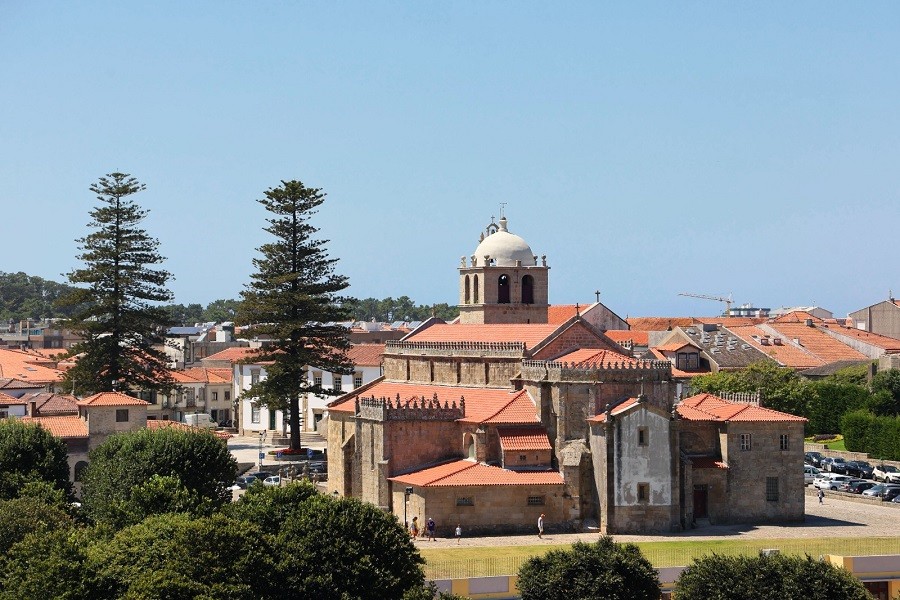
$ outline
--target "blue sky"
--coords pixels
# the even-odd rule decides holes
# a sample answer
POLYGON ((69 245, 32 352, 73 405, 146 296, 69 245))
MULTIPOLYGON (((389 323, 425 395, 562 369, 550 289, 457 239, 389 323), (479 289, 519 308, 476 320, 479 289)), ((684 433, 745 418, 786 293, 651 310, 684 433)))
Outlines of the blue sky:
POLYGON ((505 201, 510 230, 524 237, 551 265, 551 303, 589 303, 599 288, 603 302, 623 316, 710 315, 721 309, 719 303, 677 296, 680 291, 727 296, 759 306, 818 304, 842 315, 900 292, 896 254, 900 207, 900 3, 734 3, 340 2, 28 2, 0 1, 0 195, 7 229, 0 271, 21 271, 60 281, 77 264, 75 239, 87 234, 88 211, 96 203, 88 188, 99 176, 116 170, 130 173, 149 186, 136 200, 151 212, 144 227, 161 242, 177 303, 237 297, 249 278, 266 214, 254 199, 283 179, 297 179, 328 192, 328 199, 314 219, 355 296, 408 296, 421 303, 456 302, 458 257, 473 253, 479 234, 505 201))

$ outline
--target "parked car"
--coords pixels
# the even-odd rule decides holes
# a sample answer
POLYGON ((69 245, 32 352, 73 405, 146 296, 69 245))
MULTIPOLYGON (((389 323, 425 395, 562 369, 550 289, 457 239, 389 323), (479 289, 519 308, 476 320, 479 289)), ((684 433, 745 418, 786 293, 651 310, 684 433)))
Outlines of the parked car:
POLYGON ((236 478, 235 483, 241 489, 245 489, 249 486, 259 479, 253 475, 244 475, 236 478))
POLYGON ((876 481, 896 483, 900 483, 900 469, 892 465, 881 464, 874 467, 873 472, 873 477, 876 481))
POLYGON ((805 485, 812 484, 817 476, 821 474, 820 470, 813 466, 805 465, 804 468, 804 481, 805 485))
POLYGON ((892 501, 898 497, 900 497, 900 485, 889 485, 884 491, 881 496, 883 501, 892 501))
POLYGON ((277 475, 273 475, 268 477, 263 481, 263 485, 269 487, 277 487, 281 485, 281 477, 277 475))
POLYGON ((886 491, 892 488, 900 488, 900 485, 896 485, 888 484, 880 483, 882 484, 877 484, 862 493, 863 496, 880 497, 884 495, 886 491))
POLYGON ((877 485, 875 482, 863 480, 859 480, 851 483, 846 491, 857 494, 861 494, 865 491, 877 485))
POLYGON ((857 484, 862 483, 866 481, 858 478, 851 478, 851 479, 840 484, 838 490, 846 492, 851 492, 851 486, 857 484))
POLYGON ((840 457, 830 457, 825 464, 825 470, 836 473, 846 474, 846 462, 844 458, 840 457))
POLYGON ((272 473, 265 471, 258 471, 249 474, 249 476, 255 477, 257 480, 263 481, 267 478, 273 475, 272 473))
POLYGON ((849 461, 846 463, 845 470, 846 474, 862 478, 872 478, 873 468, 871 464, 865 461, 849 461))
POLYGON ((823 458, 826 458, 819 452, 815 451, 805 452, 805 462, 815 467, 819 467, 823 458))
POLYGON ((847 475, 835 474, 831 474, 828 478, 816 479, 813 484, 817 489, 839 490, 840 485, 853 479, 847 475))

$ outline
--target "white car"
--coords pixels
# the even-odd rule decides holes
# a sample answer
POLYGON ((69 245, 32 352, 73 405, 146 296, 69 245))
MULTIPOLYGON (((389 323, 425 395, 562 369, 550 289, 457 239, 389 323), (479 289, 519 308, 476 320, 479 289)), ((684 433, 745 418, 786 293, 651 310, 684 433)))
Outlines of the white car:
POLYGON ((273 475, 266 478, 263 482, 263 486, 274 487, 279 487, 281 484, 281 477, 277 475, 273 475))
POLYGON ((896 466, 880 464, 874 467, 873 472, 873 478, 875 481, 879 481, 887 483, 900 483, 900 470, 896 466))
POLYGON ((821 471, 815 467, 807 464, 804 468, 804 481, 805 485, 808 485, 814 483, 814 481, 821 473, 821 471))
POLYGON ((834 474, 829 474, 828 478, 821 478, 817 479, 813 482, 813 486, 819 489, 838 490, 842 484, 856 479, 846 475, 834 474))

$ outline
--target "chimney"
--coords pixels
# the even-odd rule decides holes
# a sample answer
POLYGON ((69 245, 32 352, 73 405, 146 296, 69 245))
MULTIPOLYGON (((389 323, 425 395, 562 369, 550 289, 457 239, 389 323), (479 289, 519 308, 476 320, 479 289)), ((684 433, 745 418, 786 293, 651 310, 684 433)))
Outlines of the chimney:
POLYGON ((29 416, 33 417, 37 416, 36 413, 36 401, 31 401, 30 404, 30 411, 29 416))
POLYGON ((806 319, 805 321, 805 325, 808 327, 813 327, 813 320, 811 319, 806 319))

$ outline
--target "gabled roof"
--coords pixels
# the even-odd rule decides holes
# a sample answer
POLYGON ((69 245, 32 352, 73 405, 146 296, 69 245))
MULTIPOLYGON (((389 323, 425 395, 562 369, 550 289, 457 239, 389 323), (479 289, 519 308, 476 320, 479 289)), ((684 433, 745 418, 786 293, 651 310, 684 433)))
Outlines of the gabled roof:
POLYGON ((209 429, 194 427, 187 424, 176 421, 168 420, 148 419, 146 425, 146 429, 157 430, 171 428, 185 431, 189 431, 197 433, 209 433, 221 439, 230 439, 232 435, 223 431, 217 431, 213 429, 209 429))
POLYGON ((900 353, 900 340, 886 336, 858 329, 837 324, 831 325, 822 324, 821 328, 839 338, 842 336, 857 340, 866 344, 882 349, 887 353, 900 353))
POLYGON ((0 392, 0 405, 8 406, 15 405, 27 405, 26 401, 20 398, 16 398, 7 394, 0 392))
POLYGON ((62 371, 44 365, 47 359, 23 351, 0 348, 0 377, 7 378, 12 378, 31 383, 33 388, 59 381, 62 377, 62 371))
POLYGON ((413 333, 403 340, 414 342, 499 342, 522 343, 528 348, 532 348, 544 341, 559 329, 560 325, 550 324, 436 324, 424 329, 413 333))
POLYGON ((649 331, 627 330, 605 330, 603 333, 610 339, 618 343, 630 341, 639 346, 645 346, 649 344, 649 331))
POLYGON ((671 342, 661 345, 655 347, 654 349, 663 352, 676 352, 681 349, 687 346, 699 350, 701 349, 695 344, 691 342, 686 342, 675 340, 671 341, 671 342))
POLYGON ((403 402, 409 401, 430 400, 436 396, 441 403, 459 403, 461 398, 465 398, 465 416, 463 422, 502 424, 531 424, 537 422, 535 404, 526 391, 511 391, 506 388, 492 388, 437 385, 387 381, 381 380, 353 391, 329 404, 329 411, 351 413, 355 411, 355 403, 358 398, 399 399, 403 402))
POLYGON ((193 367, 184 369, 174 370, 171 372, 176 382, 185 384, 192 383, 221 384, 230 384, 233 380, 233 371, 229 368, 220 368, 193 367))
POLYGON ((250 355, 256 351, 256 349, 248 347, 231 347, 203 358, 202 361, 225 361, 238 362, 245 359, 250 355))
POLYGON ((672 377, 679 378, 684 378, 695 377, 711 373, 708 365, 700 367, 696 370, 690 371, 685 371, 677 368, 676 363, 671 361, 671 359, 665 355, 656 348, 650 348, 649 351, 656 359, 668 361, 673 364, 671 367, 672 377))
POLYGON ((452 462, 389 478, 393 482, 422 487, 475 487, 524 485, 564 485, 564 480, 558 471, 514 471, 467 460, 458 460, 452 462))
POLYGON ((6 389, 10 390, 17 389, 33 389, 43 387, 43 385, 36 383, 13 378, 0 377, 0 389, 6 389))
POLYGON ((638 363, 641 361, 630 356, 608 350, 588 349, 579 349, 554 358, 552 362, 559 362, 568 363, 574 365, 595 365, 599 366, 616 364, 617 363, 621 365, 638 363))
POLYGON ((552 450, 546 430, 542 428, 532 427, 527 428, 517 427, 515 428, 499 428, 497 430, 500 441, 501 448, 506 451, 552 450))
POLYGON ((77 397, 70 395, 59 394, 44 392, 25 394, 21 400, 27 403, 34 402, 36 414, 32 416, 42 416, 44 417, 57 415, 78 414, 77 401, 77 397))
POLYGON ((362 344, 353 344, 347 352, 348 359, 356 366, 378 366, 382 364, 385 344, 364 343, 362 344))
POLYGON ((55 436, 63 439, 76 438, 88 438, 88 433, 87 424, 79 416, 54 416, 52 417, 23 417, 21 421, 37 424, 55 436))
MULTIPOLYGON (((610 415, 615 416, 627 411, 631 408, 639 404, 640 400, 636 397, 632 397, 625 400, 626 401, 621 402, 610 410, 610 415)), ((606 422, 606 412, 602 412, 587 419, 588 422, 593 423, 602 423, 606 422)))
POLYGON ((673 329, 678 326, 688 327, 695 321, 693 317, 634 317, 626 319, 632 331, 664 331, 673 329))
POLYGON ((755 405, 728 401, 712 394, 702 393, 683 400, 676 406, 676 410, 681 418, 692 421, 737 422, 807 422, 805 418, 755 405))
POLYGON ((102 392, 81 400, 77 402, 78 406, 106 406, 110 407, 117 406, 147 406, 149 403, 145 401, 129 396, 120 392, 102 392))
POLYGON ((550 305, 548 308, 548 323, 550 324, 561 325, 576 315, 576 311, 583 311, 584 307, 576 305, 570 305, 550 305))

